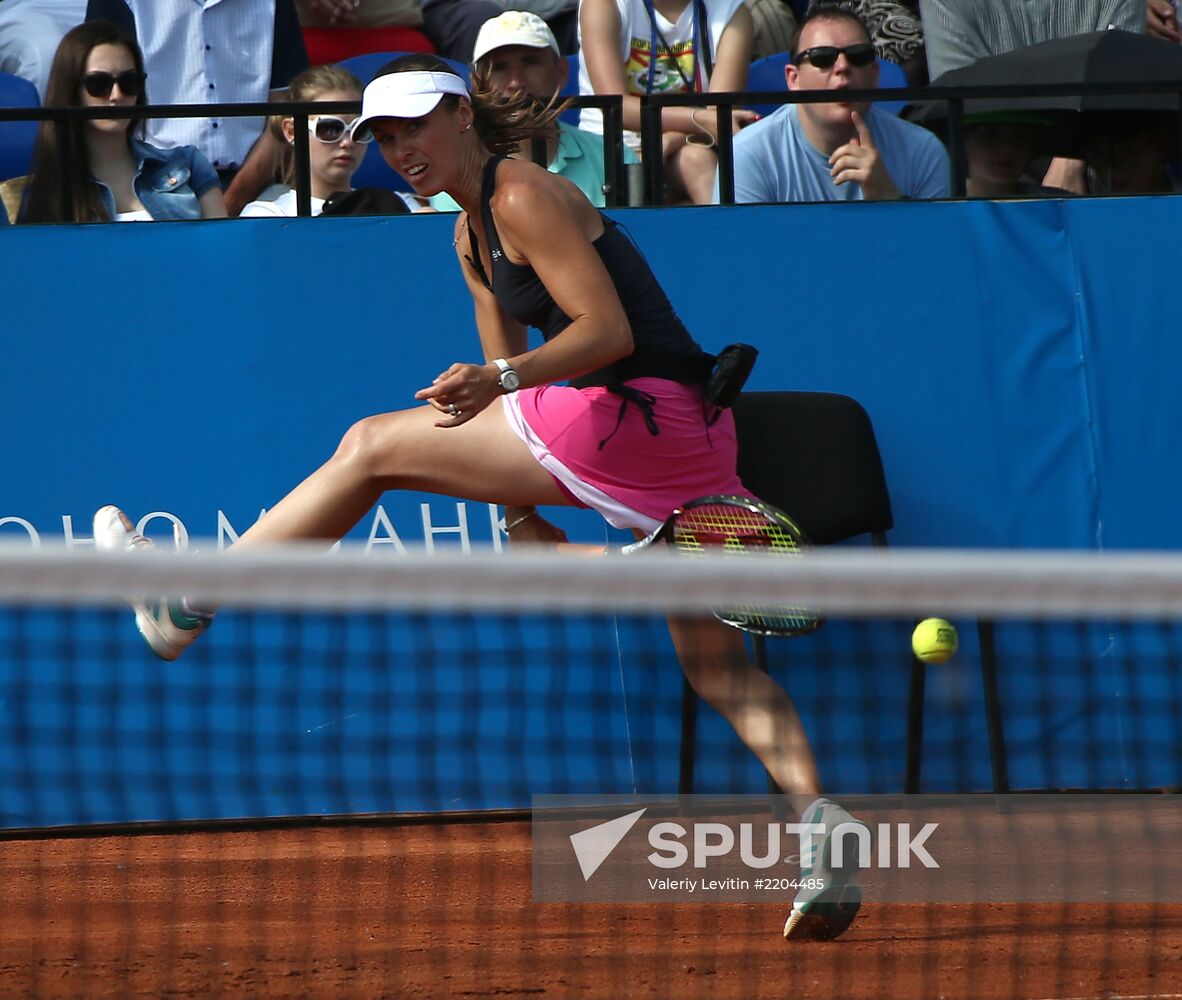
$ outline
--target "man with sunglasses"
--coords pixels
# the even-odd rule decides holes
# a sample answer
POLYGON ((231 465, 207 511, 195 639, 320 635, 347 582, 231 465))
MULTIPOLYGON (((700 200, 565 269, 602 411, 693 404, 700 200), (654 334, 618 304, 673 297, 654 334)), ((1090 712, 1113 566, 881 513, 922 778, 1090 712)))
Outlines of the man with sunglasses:
MULTIPOLYGON (((949 197, 949 159, 941 143, 928 131, 862 102, 835 102, 788 104, 734 136, 735 201, 764 203, 949 197)), ((792 49, 793 61, 786 69, 787 88, 794 91, 871 90, 878 86, 878 69, 870 36, 859 18, 844 9, 816 6, 803 18, 792 49)))

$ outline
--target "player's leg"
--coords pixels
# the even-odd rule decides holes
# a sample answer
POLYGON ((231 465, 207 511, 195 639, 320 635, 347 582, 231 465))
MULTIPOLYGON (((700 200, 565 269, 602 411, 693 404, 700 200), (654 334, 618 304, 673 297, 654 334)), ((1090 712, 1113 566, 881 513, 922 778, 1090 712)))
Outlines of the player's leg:
MULTIPOLYGON (((156 655, 165 660, 174 660, 208 627, 212 616, 207 613, 186 608, 179 602, 163 596, 149 600, 137 598, 130 601, 137 627, 156 655)), ((93 537, 97 550, 108 552, 126 552, 152 548, 152 542, 136 531, 132 522, 123 511, 111 504, 97 510, 93 520, 93 537)))
POLYGON ((824 826, 824 834, 814 838, 808 855, 801 859, 801 887, 784 927, 784 936, 793 940, 831 940, 850 926, 860 906, 861 892, 851 881, 857 871, 851 850, 841 870, 832 866, 833 837, 844 825, 859 823, 844 808, 821 795, 820 781, 811 747, 794 704, 782 687, 748 660, 742 633, 714 619, 669 618, 670 631, 682 668, 695 691, 725 718, 785 792, 818 796, 799 817, 802 823, 824 826))
POLYGON ((519 505, 570 505, 570 501, 507 422, 499 404, 495 404, 457 427, 436 427, 440 412, 429 407, 378 415, 359 421, 348 430, 333 456, 281 500, 241 536, 235 547, 302 539, 338 540, 355 526, 386 490, 405 489, 455 496, 475 501, 519 505))
POLYGON ((820 794, 820 784, 814 756, 799 716, 789 696, 777 682, 750 662, 741 632, 712 618, 671 618, 668 622, 671 636, 683 670, 692 688, 730 723, 743 742, 760 760, 781 789, 789 793, 820 794))
MULTIPOLYGON (((236 547, 310 539, 337 540, 350 530, 386 490, 402 488, 446 494, 481 501, 516 504, 570 504, 570 500, 536 460, 505 419, 500 406, 492 406, 460 426, 438 428, 439 412, 429 407, 366 418, 348 430, 334 455, 272 508, 238 540, 236 547)), ((193 605, 182 598, 163 597, 149 602, 133 602, 137 627, 158 657, 174 660, 210 625, 213 608, 193 605)), ((135 531, 130 519, 117 508, 110 505, 95 513, 94 537, 100 550, 119 551, 151 545, 135 531)))

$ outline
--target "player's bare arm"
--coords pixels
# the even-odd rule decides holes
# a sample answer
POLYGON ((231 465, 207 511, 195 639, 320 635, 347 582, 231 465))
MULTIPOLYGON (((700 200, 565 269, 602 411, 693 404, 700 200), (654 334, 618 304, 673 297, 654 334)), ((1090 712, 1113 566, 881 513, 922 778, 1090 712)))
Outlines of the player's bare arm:
POLYGON ((573 321, 558 337, 521 357, 510 359, 521 376, 523 387, 568 379, 603 367, 633 353, 632 330, 614 285, 591 241, 602 234, 603 224, 598 213, 570 183, 553 177, 531 164, 510 162, 503 165, 492 209, 502 246, 511 261, 530 264, 560 309, 573 321), (548 220, 545 226, 536 225, 539 218, 548 220))

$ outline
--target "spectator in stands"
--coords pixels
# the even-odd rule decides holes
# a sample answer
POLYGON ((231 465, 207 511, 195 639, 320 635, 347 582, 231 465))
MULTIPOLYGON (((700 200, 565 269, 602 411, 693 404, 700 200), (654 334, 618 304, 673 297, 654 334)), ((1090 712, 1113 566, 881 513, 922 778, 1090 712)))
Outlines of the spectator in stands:
POLYGON ((814 0, 809 6, 810 10, 820 6, 838 6, 857 16, 866 27, 879 59, 895 63, 903 67, 911 86, 924 86, 928 81, 924 44, 924 36, 918 13, 918 0, 814 0))
POLYGON ((752 61, 788 51, 797 26, 796 14, 788 0, 744 0, 752 16, 753 26, 752 61))
MULTIPOLYGON (((33 159, 33 167, 19 218, 21 222, 159 221, 225 217, 226 210, 216 173, 199 151, 190 145, 163 150, 141 139, 142 121, 127 118, 110 120, 41 122, 33 159)), ((75 27, 63 37, 53 63, 47 87, 47 104, 54 106, 121 107, 146 105, 144 61, 135 41, 111 23, 91 22, 75 27)))
POLYGON ((382 52, 435 51, 422 29, 424 19, 421 0, 295 0, 296 8, 310 65, 338 63, 363 54, 382 52))
MULTIPOLYGON (((635 148, 639 146, 640 94, 744 90, 751 55, 753 26, 751 15, 743 0, 643 0, 582 0, 580 11, 581 64, 579 86, 580 94, 623 94, 623 117, 627 141, 635 148)), ((714 108, 666 108, 662 115, 664 177, 671 199, 709 203, 717 167, 715 112, 714 108)), ((602 132, 602 116, 598 109, 583 109, 580 126, 597 134, 602 132)), ((754 112, 737 108, 730 115, 733 133, 759 118, 754 112)))
MULTIPOLYGON (((187 0, 89 0, 88 19, 104 18, 121 25, 140 39, 157 104, 246 103, 286 99, 286 89, 292 78, 308 65, 292 0, 228 0, 202 4, 187 0)), ((275 179, 282 153, 282 144, 262 118, 220 118, 215 113, 211 118, 157 119, 148 123, 148 136, 162 147, 196 145, 216 168, 225 190, 229 214, 235 215, 275 179)))
POLYGON ((1035 155, 1041 134, 1051 125, 1049 120, 1036 114, 1015 111, 974 114, 967 116, 965 126, 965 149, 967 165, 966 194, 973 198, 1059 197, 1069 193, 1061 189, 1047 187, 1026 176, 1026 171, 1035 155))
MULTIPOLYGON (((1171 0, 1114 0, 1026 0, 1021 4, 997 3, 992 0, 919 0, 927 41, 927 57, 931 77, 971 63, 984 56, 998 54, 1043 41, 1112 28, 1150 33, 1175 43, 1181 42, 1176 10, 1171 0)), ((1052 160, 1042 183, 1081 194, 1094 190, 1096 175, 1083 160, 1059 158, 1052 160)))
POLYGON ((302 24, 310 20, 335 26, 351 26, 359 23, 360 0, 309 0, 296 0, 296 9, 302 24))
MULTIPOLYGON (((559 47, 547 24, 535 14, 519 11, 506 11, 485 23, 476 41, 472 77, 474 91, 485 95, 526 93, 543 106, 551 102, 566 83, 569 63, 559 53, 559 47)), ((551 126, 552 140, 547 143, 548 170, 572 180, 596 207, 604 207, 604 150, 602 137, 556 120, 551 126)), ((458 211, 459 207, 449 195, 441 194, 431 199, 431 206, 439 211, 458 211)), ((533 159, 532 150, 527 146, 518 150, 518 157, 533 159)), ((634 161, 635 157, 628 150, 625 161, 634 161)))
POLYGON ((465 63, 472 62, 476 38, 483 24, 503 11, 504 7, 498 0, 423 0, 424 23, 422 29, 434 46, 439 55, 465 63))
MULTIPOLYGON (((360 165, 368 139, 355 142, 349 129, 357 115, 349 114, 326 114, 308 117, 310 137, 309 152, 311 188, 311 212, 313 216, 321 214, 327 200, 334 195, 351 191, 352 177, 360 165)), ((339 66, 317 66, 304 71, 291 82, 290 95, 293 102, 331 101, 336 102, 361 101, 362 84, 351 72, 339 66)), ((297 213, 295 183, 296 164, 295 143, 296 120, 289 116, 279 119, 278 127, 284 143, 282 168, 284 184, 274 197, 252 202, 243 209, 240 217, 294 217, 297 213)), ((402 199, 409 210, 418 206, 412 197, 407 196, 402 199)))
POLYGON ((1177 44, 1182 42, 1182 32, 1179 28, 1176 8, 1172 0, 1146 0, 1147 4, 1146 15, 1146 28, 1148 33, 1177 44))
POLYGON ((65 33, 85 19, 87 0, 3 0, 0 4, 0 71, 26 79, 34 84, 44 106, 50 69, 54 55, 65 33))
POLYGON ((1182 186, 1182 181, 1171 166, 1177 147, 1177 116, 1168 112, 1146 111, 1092 112, 1086 116, 1081 144, 1082 161, 1066 161, 1070 164, 1079 163, 1084 169, 1068 174, 1063 185, 1078 194, 1148 194, 1177 192, 1182 186))
MULTIPOLYGON (((512 10, 527 12, 537 15, 545 22, 555 38, 559 54, 564 56, 579 52, 578 31, 578 0, 506 0, 505 6, 512 10)), ((474 50, 472 58, 473 62, 478 58, 474 50)))
MULTIPOLYGON (((301 22, 306 27, 342 26, 378 29, 399 26, 419 29, 440 56, 465 63, 473 62, 476 38, 482 25, 508 8, 534 13, 545 21, 556 38, 560 54, 566 55, 578 52, 577 23, 577 0, 478 0, 358 0, 355 8, 353 0, 296 0, 301 22)), ((420 47, 387 45, 359 51, 421 51, 420 47)))
MULTIPOLYGON (((1006 52, 1051 39, 1116 28, 1131 31, 1146 31, 1148 13, 1141 0, 1024 0, 1020 3, 999 2, 995 0, 919 0, 929 72, 932 80, 948 71, 971 63, 982 57, 1006 52)), ((1162 5, 1154 0, 1146 0, 1151 11, 1162 5)))
POLYGON ((1182 181, 1177 174, 1177 116, 1153 112, 1131 112, 1111 120, 1108 126, 1092 135, 1084 148, 1084 157, 1089 167, 1093 193, 1135 194, 1168 193, 1182 191, 1182 181))
MULTIPOLYGON (((736 202, 785 202, 947 197, 950 193, 948 156, 940 142, 928 131, 864 103, 835 102, 786 105, 734 138, 736 202)), ((792 50, 793 62, 785 69, 789 90, 874 89, 878 76, 875 52, 866 28, 856 16, 843 9, 816 7, 803 18, 792 50)))

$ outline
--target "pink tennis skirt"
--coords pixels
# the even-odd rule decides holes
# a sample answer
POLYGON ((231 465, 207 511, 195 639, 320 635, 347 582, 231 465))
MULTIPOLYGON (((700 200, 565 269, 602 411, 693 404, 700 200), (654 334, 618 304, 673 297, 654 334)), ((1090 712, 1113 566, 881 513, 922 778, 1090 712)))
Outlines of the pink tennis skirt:
POLYGON ((534 455, 577 505, 597 510, 612 526, 650 531, 659 526, 680 504, 705 495, 722 494, 752 496, 736 475, 737 449, 733 417, 728 409, 708 428, 700 389, 659 378, 630 379, 629 385, 656 398, 652 414, 660 433, 651 435, 640 407, 630 401, 620 419, 622 398, 601 387, 539 386, 503 396, 506 418, 534 455))

